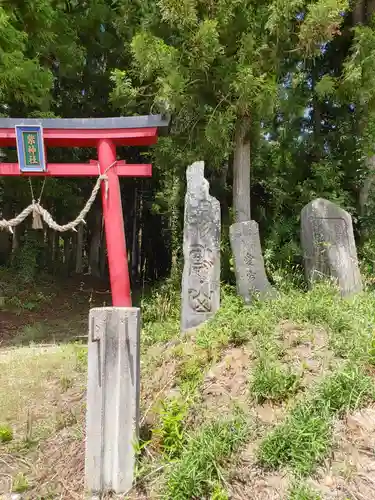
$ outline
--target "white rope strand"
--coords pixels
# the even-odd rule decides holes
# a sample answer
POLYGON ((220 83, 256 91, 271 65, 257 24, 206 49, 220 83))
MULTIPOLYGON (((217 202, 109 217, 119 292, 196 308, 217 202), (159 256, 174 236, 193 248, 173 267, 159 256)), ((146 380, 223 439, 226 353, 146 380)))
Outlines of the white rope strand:
POLYGON ((41 217, 48 226, 52 229, 59 232, 65 232, 71 230, 76 231, 75 227, 82 223, 85 223, 85 219, 95 200, 103 180, 105 183, 105 196, 107 199, 108 191, 108 181, 107 172, 118 162, 116 161, 108 167, 103 174, 100 174, 95 184, 90 197, 76 219, 64 225, 60 225, 55 222, 51 214, 39 204, 40 198, 37 203, 34 198, 34 193, 32 193, 33 198, 33 202, 14 218, 9 220, 4 219, 0 220, 0 229, 12 229, 20 224, 32 213, 41 217))

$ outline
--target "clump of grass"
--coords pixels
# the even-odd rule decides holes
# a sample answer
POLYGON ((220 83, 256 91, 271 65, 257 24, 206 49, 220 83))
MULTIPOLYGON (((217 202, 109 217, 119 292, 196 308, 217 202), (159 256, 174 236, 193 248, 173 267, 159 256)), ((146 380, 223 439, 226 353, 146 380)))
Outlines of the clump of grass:
POLYGON ((49 332, 45 324, 41 322, 36 323, 24 326, 22 330, 17 333, 13 340, 13 344, 22 344, 22 345, 40 342, 48 338, 49 332))
POLYGON ((289 500, 321 500, 321 496, 315 491, 307 485, 303 483, 299 482, 300 483, 295 483, 292 487, 289 493, 289 500))
POLYGON ((26 476, 22 473, 19 473, 14 477, 13 482, 13 492, 20 493, 22 493, 26 491, 29 487, 29 482, 26 476))
POLYGON ((161 406, 159 426, 153 430, 153 435, 159 440, 159 444, 164 458, 169 460, 173 460, 179 457, 186 441, 186 436, 184 426, 184 420, 188 410, 188 403, 174 397, 174 399, 163 401, 161 406))
POLYGON ((0 425, 0 442, 2 443, 6 443, 12 441, 13 437, 13 431, 10 425, 8 424, 3 424, 5 425, 0 425))
POLYGON ((309 399, 298 404, 291 412, 284 422, 267 435, 260 445, 258 452, 258 457, 262 465, 272 468, 289 465, 297 474, 305 475, 313 471, 315 467, 325 456, 331 445, 332 423, 332 417, 361 406, 374 394, 373 381, 359 367, 350 363, 341 370, 324 380, 315 392, 309 399))
POLYGON ((182 393, 188 396, 194 393, 202 381, 204 376, 205 368, 210 361, 204 353, 203 351, 201 352, 195 352, 181 363, 178 370, 177 382, 180 387, 182 393))
POLYGON ((65 392, 69 389, 73 387, 74 381, 71 377, 66 375, 62 375, 60 379, 60 382, 62 390, 65 392))
POLYGON ((289 465, 296 473, 305 475, 311 472, 315 464, 323 458, 328 451, 331 433, 331 427, 329 418, 325 415, 316 414, 311 406, 304 404, 299 406, 290 414, 288 419, 282 424, 269 433, 262 442, 258 451, 258 457, 262 465, 271 468, 275 469, 281 466, 289 465))
POLYGON ((371 336, 370 344, 369 349, 369 362, 370 364, 375 366, 375 332, 373 332, 371 336))
POLYGON ((226 490, 219 484, 215 485, 214 487, 211 495, 211 499, 209 500, 229 500, 229 496, 226 490))
POLYGON ((282 401, 299 389, 301 377, 292 371, 290 367, 286 367, 277 361, 261 358, 254 370, 251 382, 250 390, 257 402, 261 403, 266 400, 277 401, 282 401))
POLYGON ((86 346, 75 345, 76 365, 76 370, 79 372, 86 372, 87 368, 88 360, 88 350, 86 346))
POLYGON ((375 397, 375 388, 373 380, 367 375, 362 367, 353 363, 349 363, 338 371, 323 380, 317 391, 317 393, 313 401, 316 411, 324 411, 327 409, 330 415, 339 415, 347 411, 356 409, 375 397))
POLYGON ((167 480, 163 498, 167 500, 184 500, 190 498, 206 498, 214 492, 218 492, 217 485, 222 483, 222 479, 225 475, 225 463, 246 439, 249 431, 247 423, 241 416, 230 420, 218 421, 207 424, 189 438, 186 446, 179 460, 172 468, 167 480))

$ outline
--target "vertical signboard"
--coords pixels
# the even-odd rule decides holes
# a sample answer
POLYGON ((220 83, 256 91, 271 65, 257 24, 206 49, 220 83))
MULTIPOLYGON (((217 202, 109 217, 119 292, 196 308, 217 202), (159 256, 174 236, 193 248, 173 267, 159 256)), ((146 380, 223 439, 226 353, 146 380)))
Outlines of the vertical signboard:
POLYGON ((23 125, 18 125, 15 127, 16 133, 17 148, 19 167, 20 165, 20 172, 42 172, 46 171, 46 167, 42 126, 38 125, 29 126, 23 125))

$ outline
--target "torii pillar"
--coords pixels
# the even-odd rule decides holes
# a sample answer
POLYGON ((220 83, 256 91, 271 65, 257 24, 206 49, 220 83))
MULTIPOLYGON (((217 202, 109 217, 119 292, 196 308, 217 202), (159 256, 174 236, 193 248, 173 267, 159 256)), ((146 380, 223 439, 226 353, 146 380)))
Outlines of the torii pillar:
POLYGON ((86 488, 90 494, 111 491, 124 494, 132 487, 135 461, 134 442, 138 435, 140 380, 140 310, 131 306, 131 295, 120 187, 119 176, 151 176, 151 165, 129 165, 122 161, 117 161, 116 147, 150 145, 156 143, 158 129, 166 129, 169 121, 158 115, 132 117, 93 119, 22 119, 0 118, 0 147, 17 145, 18 163, 0 163, 0 175, 10 176, 98 176, 99 172, 107 175, 107 182, 102 184, 102 200, 113 307, 91 309, 89 320, 87 412, 86 425, 86 488), (46 162, 49 147, 96 147, 98 159, 86 164, 51 164, 46 162))

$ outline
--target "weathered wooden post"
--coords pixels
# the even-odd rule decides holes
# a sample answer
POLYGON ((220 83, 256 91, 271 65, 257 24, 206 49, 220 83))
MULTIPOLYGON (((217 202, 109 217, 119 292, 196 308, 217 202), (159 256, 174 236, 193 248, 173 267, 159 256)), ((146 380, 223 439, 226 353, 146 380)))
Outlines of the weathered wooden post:
POLYGON ((107 491, 118 493, 125 493, 132 487, 135 458, 134 444, 138 436, 140 384, 140 309, 131 307, 105 307, 90 310, 89 326, 87 407, 86 438, 86 488, 91 493, 101 493, 107 491))

